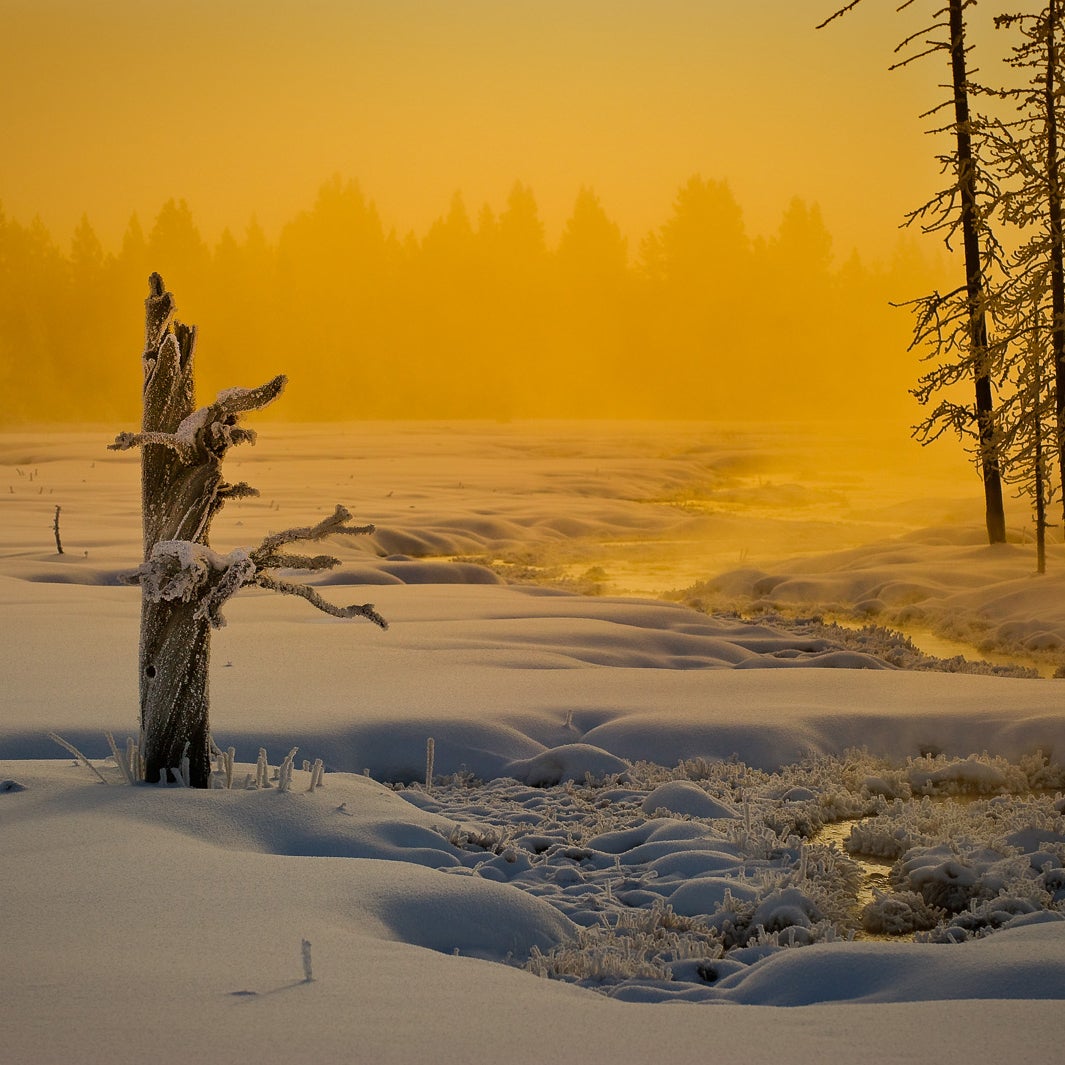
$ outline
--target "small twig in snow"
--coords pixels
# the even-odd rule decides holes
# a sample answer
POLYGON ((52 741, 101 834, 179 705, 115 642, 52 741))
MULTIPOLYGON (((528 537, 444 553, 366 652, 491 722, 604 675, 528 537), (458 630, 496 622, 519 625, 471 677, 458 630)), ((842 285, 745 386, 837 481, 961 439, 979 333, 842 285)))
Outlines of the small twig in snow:
POLYGON ((89 769, 105 784, 109 783, 96 767, 92 764, 86 756, 71 744, 54 732, 49 732, 47 736, 74 756, 74 758, 82 763, 89 769))

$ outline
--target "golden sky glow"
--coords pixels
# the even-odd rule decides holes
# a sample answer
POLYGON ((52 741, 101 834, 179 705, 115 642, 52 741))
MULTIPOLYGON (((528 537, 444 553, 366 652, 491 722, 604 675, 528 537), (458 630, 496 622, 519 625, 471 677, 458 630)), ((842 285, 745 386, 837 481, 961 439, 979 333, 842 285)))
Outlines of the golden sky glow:
MULTIPOLYGON (((283 413, 290 417, 830 417, 857 405, 911 423, 921 418, 907 391, 920 373, 905 314, 887 306, 941 286, 934 247, 901 247, 898 223, 941 185, 936 150, 918 115, 942 100, 946 66, 941 58, 889 74, 893 47, 918 23, 896 14, 894 0, 869 0, 824 31, 814 27, 840 1, 781 0, 306 0, 188 0, 167 6, 128 0, 1 0, 0 79, 6 126, 0 165, 0 263, 8 280, 0 293, 0 421, 120 415, 136 408, 138 381, 128 368, 149 270, 161 270, 185 317, 201 327, 202 392, 284 370, 294 379, 283 413)), ((974 8, 976 44, 991 38, 990 13, 974 8)))
POLYGON ((483 201, 500 210, 515 179, 533 188, 551 239, 556 238, 582 184, 592 187, 632 242, 662 222, 677 187, 694 173, 729 182, 754 233, 771 233, 792 195, 819 203, 839 249, 890 247, 900 215, 926 195, 937 175, 916 114, 940 97, 938 67, 888 75, 891 50, 908 25, 889 2, 870 0, 826 31, 813 28, 837 0, 755 0, 747 5, 708 0, 190 0, 164 6, 129 0, 1 0, 0 87, 5 103, 5 147, 0 164, 0 204, 17 219, 39 216, 62 245, 85 212, 109 249, 117 244, 133 209, 146 224, 169 197, 184 198, 209 242, 227 225, 241 230, 254 213, 271 237, 333 173, 357 179, 389 228, 423 231, 460 188, 474 211, 483 201))

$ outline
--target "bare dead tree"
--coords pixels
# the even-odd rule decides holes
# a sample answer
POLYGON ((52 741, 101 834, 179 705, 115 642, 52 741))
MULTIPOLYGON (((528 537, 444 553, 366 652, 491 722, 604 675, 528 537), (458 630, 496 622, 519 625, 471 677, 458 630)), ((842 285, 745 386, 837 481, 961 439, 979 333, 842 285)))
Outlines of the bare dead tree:
POLYGON ((339 618, 363 617, 386 629, 387 624, 370 604, 336 607, 309 586, 284 580, 271 571, 282 568, 318 571, 339 564, 331 555, 309 557, 284 553, 281 548, 298 540, 318 541, 334 535, 358 535, 373 532, 373 526, 350 526, 350 514, 342 506, 318 524, 271 535, 254 549, 238 549, 221 556, 208 546, 211 520, 228 500, 259 495, 248 483, 228 484, 221 474, 222 459, 231 446, 256 440, 254 431, 239 426, 242 415, 261 409, 279 396, 287 379, 279 375, 258 388, 224 390, 210 406, 195 409, 193 367, 196 329, 174 320, 175 305, 159 274, 151 274, 146 310, 143 419, 140 433, 121 433, 110 447, 115 450, 142 448, 143 561, 130 580, 142 587, 139 659, 141 745, 146 780, 153 783, 182 771, 193 787, 209 787, 211 770, 208 678, 211 629, 224 625, 221 608, 239 588, 252 584, 305 598, 317 608, 339 618))
MULTIPOLYGON (((951 0, 933 13, 933 23, 906 37, 894 50, 905 55, 891 69, 903 67, 932 54, 949 52, 952 98, 920 116, 925 119, 945 107, 952 107, 954 122, 933 132, 954 132, 953 151, 939 157, 945 172, 953 173, 952 183, 907 217, 906 224, 919 224, 924 232, 942 235, 948 247, 960 228, 964 255, 965 285, 944 296, 937 293, 906 304, 916 312, 915 346, 929 345, 942 363, 923 375, 913 394, 923 405, 963 377, 972 380, 976 404, 972 407, 941 399, 915 431, 919 439, 929 443, 949 428, 975 440, 976 461, 983 482, 987 536, 990 543, 1005 542, 1006 536, 999 447, 993 397, 993 351, 989 341, 987 322, 988 292, 987 265, 999 253, 988 223, 989 209, 981 204, 981 191, 996 199, 975 152, 969 101, 971 86, 967 68, 964 9, 975 0, 951 0)), ((819 25, 819 29, 854 9, 862 0, 852 0, 819 25)), ((915 0, 903 0, 898 11, 910 7, 915 0)))

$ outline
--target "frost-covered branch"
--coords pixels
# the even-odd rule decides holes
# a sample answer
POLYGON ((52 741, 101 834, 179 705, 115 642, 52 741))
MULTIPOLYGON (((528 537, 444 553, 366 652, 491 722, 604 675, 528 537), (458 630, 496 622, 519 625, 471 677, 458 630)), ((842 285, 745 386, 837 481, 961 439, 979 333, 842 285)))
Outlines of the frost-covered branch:
POLYGON ((241 414, 262 409, 278 397, 284 389, 287 380, 284 375, 279 375, 257 388, 232 388, 220 392, 213 403, 196 410, 183 419, 174 432, 146 431, 138 433, 125 432, 119 433, 109 450, 127 450, 148 444, 160 444, 173 450, 183 462, 189 464, 220 458, 229 447, 245 442, 255 443, 256 433, 237 424, 241 414))
POLYGON ((284 594, 296 595, 305 599, 318 609, 334 617, 343 618, 363 617, 384 629, 388 629, 388 622, 375 609, 373 604, 351 605, 344 607, 339 607, 324 599, 316 590, 309 586, 286 581, 276 578, 269 574, 260 572, 256 575, 254 583, 264 588, 284 594))
POLYGON ((217 499, 232 500, 244 498, 256 498, 260 496, 260 491, 247 483, 242 481, 235 484, 224 484, 220 486, 216 494, 217 499))
POLYGON ((334 514, 316 525, 293 529, 267 537, 260 547, 250 552, 241 548, 222 556, 204 544, 181 540, 161 541, 154 546, 149 557, 128 579, 129 583, 139 583, 146 599, 158 603, 170 601, 194 604, 194 618, 208 620, 212 628, 224 627, 221 608, 242 587, 254 584, 270 590, 302 597, 324 612, 340 618, 364 617, 385 629, 388 624, 369 603, 337 608, 311 587, 281 579, 267 571, 278 568, 322 571, 339 565, 339 560, 329 555, 303 556, 277 552, 275 546, 297 540, 315 540, 338 533, 356 534, 372 532, 374 526, 352 527, 345 524, 351 517, 346 508, 338 506, 334 514))
POLYGON ((345 507, 338 504, 333 514, 312 526, 299 527, 272 534, 263 540, 259 547, 249 554, 257 570, 253 582, 264 588, 282 593, 300 596, 325 613, 342 618, 363 617, 386 629, 387 623, 370 604, 337 607, 326 600, 310 586, 282 580, 265 571, 272 569, 299 569, 311 571, 321 571, 339 565, 339 560, 329 555, 305 556, 288 554, 278 550, 281 546, 300 541, 319 541, 331 535, 362 535, 374 533, 374 525, 352 526, 347 524, 352 516, 345 507))
POLYGON ((334 568, 340 564, 340 560, 333 556, 325 555, 309 556, 285 554, 274 554, 269 556, 269 568, 290 569, 297 569, 313 571, 321 571, 334 568))
POLYGON ((139 433, 125 432, 119 433, 112 444, 107 449, 119 451, 130 450, 151 443, 159 444, 172 449, 184 458, 189 449, 186 444, 177 434, 153 431, 139 433))
POLYGON ((815 27, 817 29, 821 29, 837 19, 841 17, 854 8, 862 1, 860 0, 851 0, 851 2, 839 9, 815 27))
POLYGON ((140 584, 145 598, 153 602, 177 601, 195 604, 193 618, 208 620, 213 628, 223 627, 226 623, 220 612, 225 603, 243 586, 254 582, 257 569, 245 550, 237 549, 223 556, 205 545, 184 541, 161 541, 153 547, 150 557, 135 572, 129 580, 140 584))
POLYGON ((276 549, 284 545, 301 541, 317 542, 331 535, 345 534, 350 535, 361 535, 372 534, 375 530, 374 525, 358 526, 345 525, 353 517, 346 508, 338 504, 333 514, 315 525, 295 528, 276 533, 264 539, 260 545, 252 553, 258 564, 278 566, 285 563, 271 562, 266 561, 277 556, 276 549))

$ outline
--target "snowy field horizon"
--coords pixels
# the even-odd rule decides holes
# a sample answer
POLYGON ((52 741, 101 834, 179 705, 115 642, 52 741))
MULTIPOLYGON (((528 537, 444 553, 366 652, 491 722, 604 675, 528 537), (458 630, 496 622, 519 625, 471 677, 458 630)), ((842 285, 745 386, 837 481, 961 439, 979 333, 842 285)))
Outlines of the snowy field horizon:
POLYGON ((665 423, 371 423, 295 425, 263 420, 258 444, 230 454, 224 472, 262 492, 220 512, 211 542, 222 553, 346 506, 376 534, 324 545, 343 564, 314 583, 334 603, 373 602, 391 629, 328 618, 291 598, 242 591, 212 641, 213 738, 234 759, 211 792, 124 784, 121 755, 136 738, 139 591, 120 582, 140 561, 139 456, 107 451, 112 434, 92 429, 0 433, 0 608, 4 621, 0 740, 0 841, 7 976, 0 988, 0 1032, 14 1062, 185 1060, 189 1053, 370 1062, 535 1060, 554 1040, 588 1062, 700 1056, 760 1062, 924 1061, 937 1056, 988 1062, 1050 1055, 1065 1037, 1065 678, 1065 552, 1058 529, 1039 577, 1024 503, 1011 501, 1009 544, 986 546, 976 474, 949 446, 921 450, 896 427, 665 423), (54 731, 92 763, 76 764, 48 737, 54 731), (277 767, 297 747, 292 786, 277 767), (266 787, 255 762, 262 746, 272 767, 266 787), (303 760, 326 765, 318 788, 303 760), (163 1033, 204 1032, 195 1045, 163 1033))

